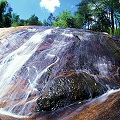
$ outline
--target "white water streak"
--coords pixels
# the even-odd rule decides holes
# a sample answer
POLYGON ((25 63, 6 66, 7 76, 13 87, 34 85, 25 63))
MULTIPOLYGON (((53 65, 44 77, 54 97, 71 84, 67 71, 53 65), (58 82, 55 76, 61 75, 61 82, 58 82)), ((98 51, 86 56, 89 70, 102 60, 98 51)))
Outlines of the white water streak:
POLYGON ((101 56, 95 65, 95 68, 96 66, 99 71, 99 74, 103 76, 108 77, 109 76, 109 72, 108 68, 109 68, 109 70, 112 65, 111 61, 106 60, 106 58, 104 57, 101 58, 101 56))
POLYGON ((99 97, 93 100, 92 102, 95 101, 100 102, 104 102, 108 97, 108 96, 120 91, 120 89, 115 89, 117 90, 111 89, 109 90, 105 93, 99 97))
POLYGON ((13 113, 8 112, 2 109, 0 109, 0 114, 10 116, 16 118, 27 118, 27 116, 23 116, 17 115, 13 113))
MULTIPOLYGON (((22 67, 29 59, 35 52, 38 48, 39 46, 43 41, 46 36, 51 33, 52 29, 50 29, 43 31, 44 32, 37 33, 34 35, 25 43, 19 48, 11 53, 6 57, 5 57, 0 66, 0 89, 1 95, 0 93, 0 98, 4 97, 7 94, 9 94, 10 90, 15 89, 12 87, 14 86, 10 84, 12 81, 15 74, 18 70, 22 68, 22 67)), ((32 88, 28 87, 27 89, 28 93, 25 97, 25 98, 21 100, 21 101, 16 104, 11 108, 8 110, 10 111, 17 105, 21 104, 28 98, 30 91, 31 93, 30 89, 32 88)), ((0 112, 1 113, 9 115, 11 113, 7 114, 9 113, 5 111, 1 107, 0 112)), ((31 87, 35 87, 32 85, 35 83, 31 83, 31 87)), ((11 102, 10 107, 12 104, 11 102)), ((35 80, 34 82, 36 82, 35 80)), ((16 96, 15 94, 14 96, 16 96)), ((15 99, 14 97, 13 99, 15 99)), ((1 102, 3 102, 2 100, 1 102)))
MULTIPOLYGON (((97 98, 95 98, 89 101, 81 106, 75 111, 66 117, 61 117, 57 120, 62 120, 60 119, 65 120, 66 120, 72 117, 73 116, 74 116, 79 113, 80 113, 81 110, 85 108, 83 107, 87 107, 88 106, 89 108, 89 105, 95 102, 100 103, 104 102, 109 96, 115 93, 120 91, 120 89, 115 90, 111 89, 112 90, 109 90, 105 93, 104 94, 97 98)), ((78 103, 79 105, 79 102, 78 103)))

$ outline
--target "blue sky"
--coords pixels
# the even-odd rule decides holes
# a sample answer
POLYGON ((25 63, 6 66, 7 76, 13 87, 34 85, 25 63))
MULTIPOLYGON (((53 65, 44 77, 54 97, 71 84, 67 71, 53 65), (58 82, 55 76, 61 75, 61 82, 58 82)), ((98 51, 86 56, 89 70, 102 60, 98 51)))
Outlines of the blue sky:
POLYGON ((30 18, 30 16, 34 14, 39 17, 39 20, 44 21, 42 20, 47 19, 50 13, 53 13, 54 16, 59 15, 57 14, 62 13, 63 10, 69 10, 73 13, 76 12, 77 8, 75 5, 78 5, 76 4, 80 3, 81 0, 8 0, 8 2, 13 9, 13 12, 18 14, 18 16, 19 14, 21 19, 26 19, 30 18))

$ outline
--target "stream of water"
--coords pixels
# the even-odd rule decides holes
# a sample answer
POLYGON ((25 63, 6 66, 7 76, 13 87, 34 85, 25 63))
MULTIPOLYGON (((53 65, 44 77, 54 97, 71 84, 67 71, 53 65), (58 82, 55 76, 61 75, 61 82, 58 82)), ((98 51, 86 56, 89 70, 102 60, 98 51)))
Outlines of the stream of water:
MULTIPOLYGON (((67 57, 68 57, 73 53, 67 54, 65 55, 66 59, 64 59, 60 56, 66 52, 68 47, 75 42, 71 39, 74 37, 69 30, 64 30, 64 32, 60 33, 59 29, 58 32, 61 37, 52 34, 55 34, 58 28, 51 28, 49 29, 41 30, 32 29, 32 30, 28 29, 28 32, 32 32, 33 35, 29 38, 22 43, 24 44, 17 44, 17 48, 14 48, 14 41, 9 41, 10 38, 4 39, 1 43, 0 54, 1 52, 0 61, 0 114, 11 116, 17 118, 24 118, 28 116, 32 115, 33 112, 35 112, 36 102, 39 96, 44 93, 52 83, 51 79, 47 81, 42 78, 44 76, 48 76, 51 68, 55 65, 58 67, 54 68, 54 73, 51 78, 58 74, 58 69, 60 72, 60 70, 65 64, 61 64, 63 63, 67 63, 67 57), (11 43, 9 46, 9 42, 11 42, 11 43), (10 45, 13 45, 12 48, 10 45), (59 64, 57 64, 58 62, 59 60, 59 64), (54 41, 53 39, 54 36, 54 41)), ((111 69, 112 64, 111 61, 106 61, 108 60, 104 57, 98 57, 100 58, 93 63, 93 64, 96 69, 98 69, 99 75, 100 75, 107 78, 108 77, 110 73, 108 69, 111 69)), ((115 92, 120 91, 120 89, 114 90, 109 87, 109 86, 110 85, 106 86, 108 90, 107 93, 104 94, 98 98, 93 100, 92 102, 95 100, 102 102, 111 94, 115 92)), ((84 67, 80 69, 76 69, 76 72, 85 72, 91 74, 91 70, 90 70, 86 67, 84 67)), ((18 36, 18 32, 12 36, 12 40, 14 39, 16 40, 18 36)), ((65 117, 61 119, 66 119, 71 116, 63 116, 65 117)), ((95 74, 94 78, 96 77, 96 83, 100 81, 98 80, 95 74)), ((19 34, 23 34, 22 32, 20 33, 19 31, 19 34)), ((82 46, 80 46, 82 51, 82 46)), ((76 42, 76 38, 74 38, 75 40, 76 42)), ((87 52, 87 47, 86 50, 87 52)))
MULTIPOLYGON (((0 65, 0 93, 1 91, 0 98, 0 107, 1 105, 0 112, 2 114, 7 114, 16 117, 21 117, 24 115, 26 116, 30 114, 30 108, 31 108, 33 103, 35 102, 37 98, 35 97, 32 99, 28 100, 29 97, 31 92, 35 92, 38 90, 34 87, 36 87, 36 83, 37 81, 40 77, 53 63, 46 67, 38 74, 37 71, 37 69, 34 65, 33 67, 36 77, 33 81, 27 78, 26 80, 21 80, 18 75, 17 77, 18 71, 23 68, 23 66, 30 58, 35 52, 46 36, 51 33, 52 29, 48 29, 39 33, 34 34, 30 39, 17 49, 14 51, 8 54, 2 61, 0 65), (17 115, 14 114, 18 113, 17 114, 17 115), (19 116, 20 115, 22 116, 19 116)), ((30 72, 29 67, 26 67, 27 75, 25 72, 26 76, 25 77, 29 76, 30 72)))

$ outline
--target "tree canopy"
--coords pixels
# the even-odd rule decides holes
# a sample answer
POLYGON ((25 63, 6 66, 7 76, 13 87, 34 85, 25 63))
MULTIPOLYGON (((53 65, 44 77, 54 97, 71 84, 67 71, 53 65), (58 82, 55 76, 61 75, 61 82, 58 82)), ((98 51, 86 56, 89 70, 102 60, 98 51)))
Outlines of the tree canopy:
POLYGON ((78 17, 78 22, 80 22, 82 26, 85 25, 86 25, 87 29, 90 29, 98 31, 104 31, 108 32, 110 28, 113 35, 115 31, 115 30, 120 29, 120 17, 119 19, 120 11, 120 5, 119 0, 82 0, 80 4, 78 4, 78 9, 77 13, 78 17))
POLYGON ((53 26, 66 27, 76 27, 74 26, 75 22, 74 24, 75 20, 73 19, 75 19, 73 15, 72 15, 70 11, 66 10, 67 11, 64 11, 56 17, 56 22, 53 23, 53 26))
POLYGON ((0 5, 0 27, 10 27, 11 26, 12 18, 12 14, 11 16, 12 10, 12 9, 9 5, 7 1, 8 0, 1 0, 0 5))
POLYGON ((22 19, 20 19, 20 16, 16 13, 14 13, 7 0, 1 0, 0 3, 0 27, 20 26, 31 25, 43 25, 47 26, 64 27, 62 28, 68 27, 75 28, 90 29, 90 30, 106 32, 113 34, 120 34, 120 4, 119 0, 82 0, 77 6, 76 4, 77 10, 73 15, 70 10, 66 10, 56 16, 54 16, 51 12, 47 19, 43 21, 43 23, 40 21, 38 17, 34 14, 30 16, 31 17, 26 20, 22 19))

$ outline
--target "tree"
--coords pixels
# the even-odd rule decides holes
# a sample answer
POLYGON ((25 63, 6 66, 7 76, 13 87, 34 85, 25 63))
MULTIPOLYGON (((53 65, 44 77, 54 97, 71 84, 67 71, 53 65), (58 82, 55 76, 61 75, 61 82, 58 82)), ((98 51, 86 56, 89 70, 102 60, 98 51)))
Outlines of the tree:
POLYGON ((0 5, 0 27, 10 27, 12 23, 12 9, 9 5, 7 1, 8 0, 1 0, 0 5))
POLYGON ((49 16, 47 19, 47 26, 52 26, 53 22, 55 22, 55 18, 51 12, 49 16))
POLYGON ((49 26, 49 25, 46 19, 43 21, 44 26, 49 26))
POLYGON ((53 26, 66 27, 75 27, 75 20, 74 15, 73 17, 70 11, 66 10, 67 11, 64 11, 56 17, 56 22, 53 23, 53 26))
POLYGON ((32 15, 31 16, 28 20, 28 24, 31 25, 38 25, 38 17, 34 14, 32 15))
POLYGON ((81 28, 83 26, 86 25, 88 29, 98 30, 100 31, 104 31, 108 32, 110 28, 111 29, 113 34, 116 27, 117 30, 119 25, 120 28, 119 19, 119 17, 118 17, 120 13, 120 5, 119 0, 83 0, 79 3, 77 13, 78 18, 77 19, 81 28))
POLYGON ((110 17, 111 21, 111 25, 112 33, 114 33, 115 25, 115 15, 116 17, 119 12, 120 14, 120 5, 119 0, 104 0, 106 1, 102 3, 106 6, 104 7, 108 7, 109 9, 110 17))
MULTIPOLYGON (((106 18, 107 24, 109 24, 110 27, 112 31, 112 33, 114 33, 115 25, 115 19, 118 13, 119 15, 120 11, 120 8, 119 10, 120 6, 119 0, 103 0, 105 1, 101 0, 92 0, 92 2, 95 6, 95 10, 93 11, 96 11, 97 9, 99 17, 101 13, 103 17, 102 20, 104 17, 104 21, 106 18)), ((116 22, 118 22, 117 20, 116 22)))
POLYGON ((0 27, 4 27, 3 19, 5 11, 6 11, 6 6, 7 8, 8 4, 7 0, 1 0, 0 5, 0 27))
POLYGON ((11 27, 12 21, 12 11, 13 11, 11 7, 9 5, 4 9, 6 9, 3 17, 3 21, 4 27, 11 27))
POLYGON ((52 26, 52 25, 56 20, 56 19, 51 12, 47 19, 46 21, 46 18, 43 22, 44 26, 52 26))
POLYGON ((83 28, 84 25, 86 27, 84 28, 90 29, 90 24, 92 20, 91 10, 89 6, 88 7, 89 1, 85 0, 83 0, 77 5, 78 9, 76 13, 77 17, 78 15, 77 22, 79 23, 79 27, 82 28, 83 28))
POLYGON ((25 26, 29 25, 28 22, 28 20, 20 19, 19 24, 19 26, 25 26))
POLYGON ((27 24, 30 25, 43 25, 41 21, 39 21, 39 18, 34 14, 35 15, 31 15, 31 17, 27 20, 27 24))
POLYGON ((19 15, 16 14, 18 13, 13 13, 12 16, 12 26, 14 27, 19 26, 20 19, 19 15))
POLYGON ((104 6, 100 3, 97 1, 97 3, 93 1, 94 2, 87 4, 90 6, 92 17, 93 19, 92 20, 93 22, 91 23, 93 23, 91 27, 92 30, 99 31, 104 31, 105 32, 106 31, 107 33, 110 27, 110 21, 106 11, 105 12, 106 7, 105 9, 104 6))

